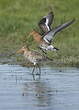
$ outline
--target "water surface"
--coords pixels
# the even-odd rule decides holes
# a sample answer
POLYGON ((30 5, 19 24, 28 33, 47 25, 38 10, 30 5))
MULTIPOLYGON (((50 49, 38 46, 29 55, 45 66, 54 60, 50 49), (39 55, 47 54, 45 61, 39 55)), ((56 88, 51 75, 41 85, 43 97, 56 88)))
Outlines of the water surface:
POLYGON ((42 67, 42 73, 40 81, 36 75, 36 80, 33 80, 32 73, 31 75, 32 68, 22 67, 18 65, 13 65, 3 64, 5 65, 0 65, 0 110, 37 110, 79 110, 79 69, 77 68, 58 68, 46 67, 42 67))

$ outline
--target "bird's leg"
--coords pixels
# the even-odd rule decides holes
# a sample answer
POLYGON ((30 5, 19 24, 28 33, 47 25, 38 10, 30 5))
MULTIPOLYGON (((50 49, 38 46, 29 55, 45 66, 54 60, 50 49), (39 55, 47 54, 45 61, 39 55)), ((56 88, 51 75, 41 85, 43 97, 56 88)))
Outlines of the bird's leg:
POLYGON ((41 74, 41 67, 38 65, 40 76, 41 74))
POLYGON ((37 66, 39 70, 39 74, 37 75, 39 75, 39 79, 40 79, 41 73, 41 69, 38 63, 37 66))
POLYGON ((35 65, 32 71, 32 75, 34 73, 35 67, 35 65))
POLYGON ((35 65, 32 71, 33 79, 35 80, 34 72, 35 70, 35 65))

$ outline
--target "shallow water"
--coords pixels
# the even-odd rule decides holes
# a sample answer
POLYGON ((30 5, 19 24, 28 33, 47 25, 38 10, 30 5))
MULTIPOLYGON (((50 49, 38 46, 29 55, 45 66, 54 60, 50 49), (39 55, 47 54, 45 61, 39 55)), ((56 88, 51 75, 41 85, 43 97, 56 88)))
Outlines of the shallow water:
POLYGON ((5 65, 0 65, 0 110, 37 110, 79 110, 79 69, 77 68, 59 68, 43 67, 42 69, 42 73, 40 81, 36 75, 36 80, 33 80, 32 73, 31 75, 32 68, 22 67, 18 65, 13 65, 3 64, 5 65))

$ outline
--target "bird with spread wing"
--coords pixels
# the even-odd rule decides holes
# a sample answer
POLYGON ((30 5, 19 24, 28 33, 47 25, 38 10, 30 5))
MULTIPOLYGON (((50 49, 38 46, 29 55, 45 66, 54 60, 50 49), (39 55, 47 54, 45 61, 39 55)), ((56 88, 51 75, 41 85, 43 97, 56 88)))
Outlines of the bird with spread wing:
POLYGON ((39 22, 38 24, 39 28, 43 31, 44 34, 42 35, 36 31, 34 29, 31 33, 30 31, 30 35, 32 35, 35 41, 38 42, 40 50, 41 48, 42 50, 42 51, 46 53, 46 51, 51 50, 49 51, 54 51, 59 50, 59 49, 55 47, 51 44, 54 40, 56 34, 64 29, 68 27, 72 24, 74 23, 75 19, 73 19, 62 24, 57 26, 58 27, 56 27, 52 29, 51 25, 53 21, 54 17, 53 12, 49 12, 51 13, 48 13, 48 15, 43 17, 39 22))

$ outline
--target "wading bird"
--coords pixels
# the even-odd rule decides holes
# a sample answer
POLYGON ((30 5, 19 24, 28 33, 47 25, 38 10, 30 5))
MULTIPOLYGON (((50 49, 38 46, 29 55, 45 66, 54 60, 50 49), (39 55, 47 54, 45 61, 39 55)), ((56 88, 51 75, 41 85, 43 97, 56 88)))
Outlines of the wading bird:
POLYGON ((35 79, 34 76, 35 67, 36 68, 40 69, 39 70, 39 74, 38 74, 40 78, 41 73, 41 69, 39 63, 42 61, 46 60, 48 58, 36 51, 32 51, 28 48, 24 46, 25 47, 23 47, 16 52, 17 53, 22 53, 27 60, 31 62, 34 66, 33 70, 32 71, 33 78, 35 79))
POLYGON ((49 51, 48 50, 52 51, 59 50, 59 49, 55 47, 50 43, 53 41, 56 34, 57 33, 59 32, 70 25, 76 20, 74 19, 58 26, 54 29, 52 29, 49 31, 43 36, 41 36, 38 32, 34 31, 33 31, 28 35, 32 35, 33 37, 39 44, 40 50, 41 48, 43 52, 44 51, 46 53, 45 51, 49 51))

